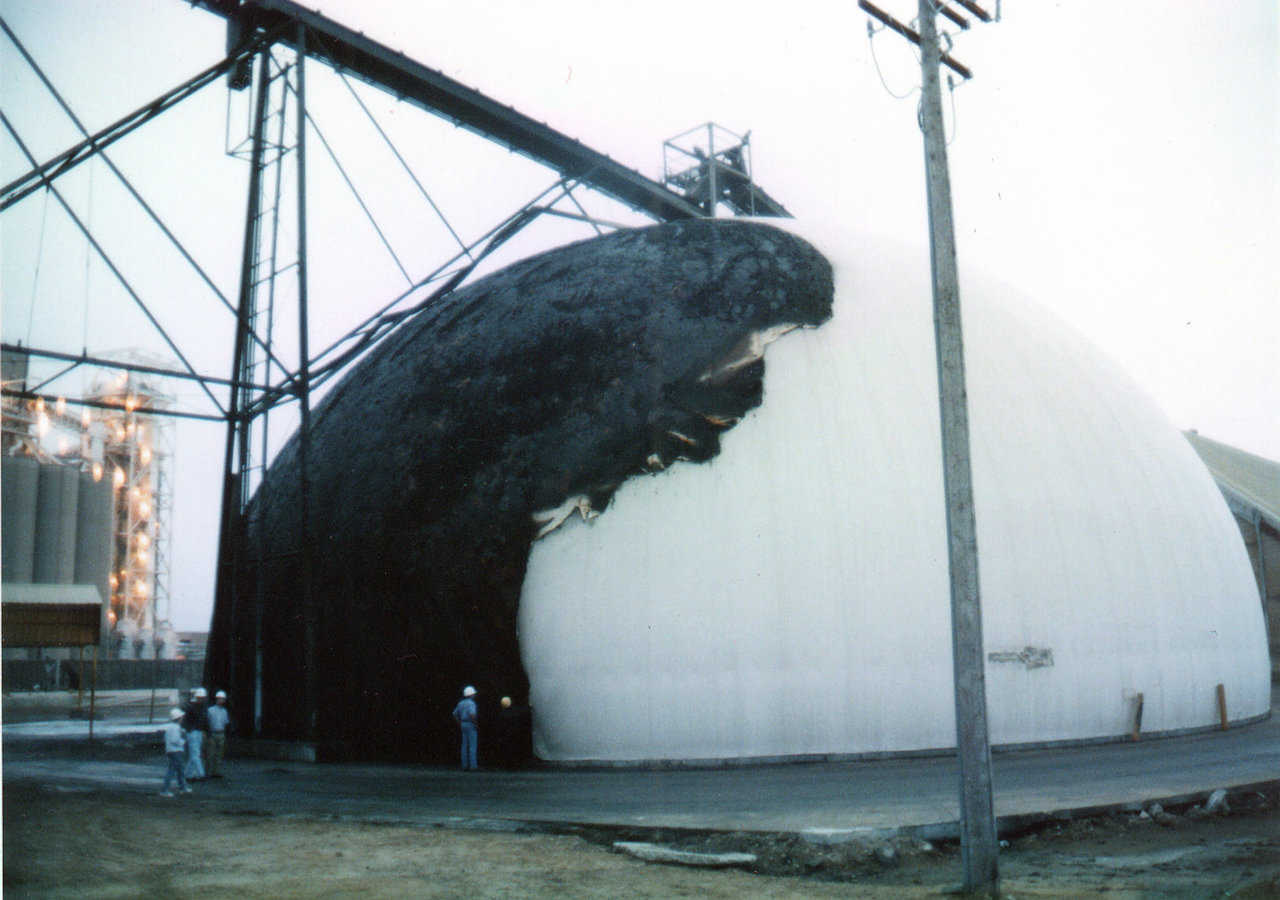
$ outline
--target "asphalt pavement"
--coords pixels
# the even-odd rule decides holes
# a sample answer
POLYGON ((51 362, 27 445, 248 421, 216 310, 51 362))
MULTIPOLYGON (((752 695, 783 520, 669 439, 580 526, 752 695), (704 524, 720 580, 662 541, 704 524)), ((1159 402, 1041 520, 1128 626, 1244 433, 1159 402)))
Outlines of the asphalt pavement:
MULTIPOLYGON (((469 774, 449 768, 405 765, 287 763, 235 758, 226 761, 227 777, 197 783, 193 795, 155 802, 175 802, 276 815, 338 816, 362 820, 494 828, 604 826, 622 829, 678 829, 796 833, 836 841, 861 833, 900 830, 936 838, 954 835, 958 818, 958 766, 954 757, 935 757, 672 770, 583 769, 484 770, 469 774)), ((996 815, 1005 831, 1046 819, 1058 819, 1148 804, 1198 801, 1216 789, 1257 789, 1280 785, 1280 718, 1274 712, 1263 722, 1195 735, 1109 744, 996 753, 992 761, 996 815)), ((134 721, 99 724, 95 746, 74 739, 75 727, 66 723, 6 725, 3 729, 3 782, 37 782, 61 790, 157 793, 164 770, 157 726, 134 721), (154 759, 135 748, 146 746, 147 732, 156 731, 154 759)))

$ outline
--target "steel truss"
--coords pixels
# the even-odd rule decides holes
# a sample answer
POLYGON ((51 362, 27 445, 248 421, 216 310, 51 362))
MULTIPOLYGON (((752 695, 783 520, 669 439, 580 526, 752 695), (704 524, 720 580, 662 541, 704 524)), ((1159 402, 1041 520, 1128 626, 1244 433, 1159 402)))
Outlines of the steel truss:
MULTIPOLYGON (((35 388, 5 386, 3 396, 32 400, 56 398, 40 388, 82 366, 195 381, 213 409, 154 409, 152 414, 225 423, 226 432, 214 628, 223 614, 232 627, 245 606, 237 594, 245 565, 266 560, 245 545, 252 492, 263 485, 270 411, 283 403, 298 403, 302 518, 301 571, 307 574, 309 485, 307 460, 312 393, 391 333, 402 322, 459 287, 489 255, 544 214, 584 222, 599 232, 623 226, 590 216, 572 193, 581 186, 611 197, 659 221, 715 215, 716 197, 736 211, 787 216, 786 210, 750 183, 749 170, 728 146, 709 146, 709 185, 692 188, 676 179, 658 183, 522 114, 288 0, 192 0, 228 20, 228 56, 91 136, 1 17, 0 26, 84 136, 82 140, 43 163, 37 162, 3 112, 0 119, 33 168, 0 189, 0 211, 42 187, 53 195, 183 366, 175 369, 5 343, 4 353, 68 363, 65 369, 35 388), (306 223, 306 140, 309 124, 381 236, 381 231, 309 114, 305 97, 305 61, 309 56, 335 69, 346 84, 351 75, 552 168, 559 174, 554 182, 473 241, 465 242, 447 221, 416 176, 408 172, 424 198, 448 229, 460 249, 426 276, 415 280, 396 259, 408 287, 314 356, 308 346, 306 223), (250 86, 255 59, 257 74, 249 138, 225 150, 249 161, 250 176, 238 294, 234 302, 224 294, 105 153, 107 147, 226 74, 232 91, 250 86), (230 376, 222 378, 196 371, 54 185, 55 180, 95 155, 101 158, 236 320, 230 376), (297 365, 287 366, 274 351, 276 293, 282 276, 296 279, 299 353, 297 365), (279 233, 283 163, 290 153, 295 157, 297 246, 292 261, 282 265, 279 233), (290 145, 286 125, 291 98, 295 131, 290 145), (277 45, 293 55, 283 64, 272 55, 277 45), (729 195, 726 185, 744 185, 750 192, 729 195), (556 208, 563 202, 572 204, 574 211, 556 208), (225 391, 225 406, 213 390, 225 391)), ((252 653, 254 733, 261 731, 262 609, 265 598, 258 596, 253 648, 229 647, 228 672, 206 673, 221 682, 237 668, 236 653, 252 653)), ((304 585, 303 620, 307 678, 302 697, 312 729, 316 720, 315 654, 318 617, 308 585, 304 585)), ((92 396, 58 398, 70 406, 116 408, 92 396)), ((352 94, 389 145, 390 141, 353 89, 352 94)), ((746 151, 746 136, 736 146, 746 151)))

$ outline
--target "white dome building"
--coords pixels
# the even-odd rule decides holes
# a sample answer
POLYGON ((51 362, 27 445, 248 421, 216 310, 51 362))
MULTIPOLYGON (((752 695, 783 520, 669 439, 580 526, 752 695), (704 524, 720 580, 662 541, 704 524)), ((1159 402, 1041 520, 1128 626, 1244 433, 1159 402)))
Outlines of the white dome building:
MULTIPOLYGON (((796 228, 830 258, 836 273, 834 318, 821 327, 790 332, 767 347, 763 403, 723 436, 722 453, 705 464, 684 463, 622 484, 605 513, 587 522, 575 516, 533 545, 520 604, 520 650, 530 680, 536 755, 554 761, 725 760, 907 752, 955 746, 950 615, 928 256, 849 239, 821 240, 796 228)), ((1144 694, 1143 732, 1208 728, 1217 723, 1216 686, 1221 683, 1234 722, 1267 714, 1270 696, 1268 651, 1257 590, 1238 530, 1212 480, 1186 440, 1124 374, 1061 323, 996 284, 961 276, 991 741, 996 745, 1116 738, 1131 731, 1138 693, 1144 694)))

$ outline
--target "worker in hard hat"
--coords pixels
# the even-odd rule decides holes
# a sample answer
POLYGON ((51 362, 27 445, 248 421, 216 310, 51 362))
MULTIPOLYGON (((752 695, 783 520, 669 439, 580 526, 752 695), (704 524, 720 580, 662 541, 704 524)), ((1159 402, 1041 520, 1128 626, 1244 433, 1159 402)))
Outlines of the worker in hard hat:
POLYGON ((205 779, 205 770, 203 761, 204 739, 209 727, 206 704, 207 700, 207 691, 202 686, 191 690, 191 698, 184 708, 183 726, 187 733, 187 755, 185 769, 185 776, 190 781, 205 779))
POLYGON ((222 778, 221 765, 225 752, 227 730, 229 726, 229 713, 227 709, 227 693, 219 689, 215 694, 215 704, 207 709, 207 719, 209 724, 208 741, 208 762, 206 773, 208 778, 222 778))
POLYGON ((168 723, 163 730, 163 742, 167 760, 167 768, 160 796, 173 797, 172 787, 175 782, 181 792, 190 793, 191 789, 186 780, 184 774, 186 743, 186 733, 181 724, 185 714, 182 709, 175 707, 170 710, 168 723))
POLYGON ((459 725, 461 733, 461 767, 465 772, 478 770, 477 752, 478 738, 478 710, 474 698, 478 691, 469 685, 463 688, 462 698, 455 707, 452 714, 459 725))

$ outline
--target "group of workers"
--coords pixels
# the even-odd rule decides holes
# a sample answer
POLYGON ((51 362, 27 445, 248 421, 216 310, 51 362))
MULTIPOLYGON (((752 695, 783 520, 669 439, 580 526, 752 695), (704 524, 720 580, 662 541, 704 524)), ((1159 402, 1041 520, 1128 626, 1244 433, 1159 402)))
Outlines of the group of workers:
POLYGON ((229 726, 229 714, 226 707, 227 695, 223 690, 216 691, 214 706, 207 705, 208 693, 202 686, 191 689, 189 700, 180 707, 171 708, 169 715, 170 721, 164 728, 163 739, 167 765, 161 796, 173 797, 173 787, 184 793, 192 793, 190 782, 222 777, 220 770, 225 751, 227 733, 229 726))
MULTIPOLYGON (((163 737, 167 766, 161 796, 173 797, 173 787, 184 793, 192 793, 190 782, 222 777, 220 770, 225 751, 229 714, 226 708, 227 696, 223 690, 216 691, 214 706, 207 706, 207 691, 202 686, 191 689, 190 700, 182 706, 170 709, 170 722, 164 727, 163 737)), ((478 771, 478 709, 475 700, 477 689, 467 685, 452 713, 461 730, 461 766, 464 771, 478 771)), ((507 697, 503 697, 501 703, 503 714, 518 714, 507 697)))

